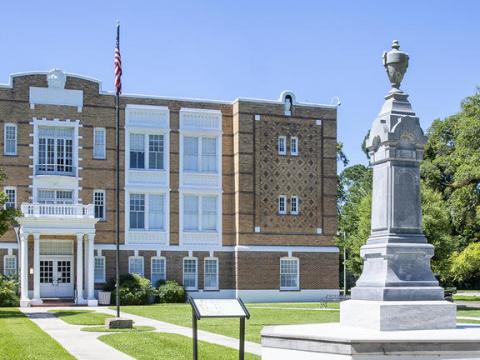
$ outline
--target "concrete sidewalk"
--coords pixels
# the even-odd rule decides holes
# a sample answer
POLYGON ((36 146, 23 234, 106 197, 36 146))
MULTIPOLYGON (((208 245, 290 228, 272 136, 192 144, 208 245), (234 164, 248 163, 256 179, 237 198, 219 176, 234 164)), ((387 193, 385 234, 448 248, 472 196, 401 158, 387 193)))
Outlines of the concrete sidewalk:
MULTIPOLYGON (((79 329, 87 326, 71 325, 66 323, 47 311, 52 310, 94 310, 101 313, 111 314, 113 318, 116 314, 116 311, 103 307, 76 307, 48 307, 20 308, 23 312, 43 330, 51 336, 57 341, 69 352, 78 359, 84 360, 100 360, 111 359, 120 360, 132 358, 121 352, 105 344, 96 338, 106 333, 96 333, 84 332, 79 329)), ((181 335, 192 338, 192 329, 190 328, 122 312, 122 318, 133 319, 135 326, 151 326, 155 328, 157 332, 172 333, 181 335)), ((199 340, 235 349, 239 349, 239 340, 234 338, 205 331, 199 330, 198 333, 199 340)), ((245 341, 245 351, 254 354, 261 356, 261 345, 256 343, 245 341)))
MULTIPOLYGON (((62 346, 72 355, 78 359, 85 360, 103 360, 107 359, 124 360, 132 360, 133 358, 121 352, 98 340, 98 337, 106 333, 94 333, 81 331, 80 329, 86 326, 71 325, 56 317, 47 311, 57 308, 43 308, 35 307, 33 308, 19 308, 23 313, 62 346)), ((70 307, 65 309, 79 310, 79 307, 70 307)))

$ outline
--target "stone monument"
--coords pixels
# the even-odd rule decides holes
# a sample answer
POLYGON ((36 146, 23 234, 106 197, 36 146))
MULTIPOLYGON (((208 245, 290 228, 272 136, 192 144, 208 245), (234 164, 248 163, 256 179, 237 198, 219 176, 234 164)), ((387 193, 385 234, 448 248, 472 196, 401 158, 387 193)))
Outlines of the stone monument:
POLYGON ((408 67, 409 56, 400 50, 399 42, 394 40, 391 50, 383 54, 383 63, 392 87, 386 97, 380 113, 373 123, 367 143, 373 169, 372 213, 371 234, 366 244, 361 249, 361 255, 364 260, 363 272, 352 291, 352 299, 340 304, 340 323, 265 327, 262 332, 262 360, 276 360, 296 358, 308 360, 387 359, 480 359, 480 326, 456 327, 456 305, 444 300, 444 292, 431 270, 430 260, 434 253, 433 245, 428 244, 422 232, 419 164, 423 156, 423 149, 426 139, 406 94, 399 88, 408 67))

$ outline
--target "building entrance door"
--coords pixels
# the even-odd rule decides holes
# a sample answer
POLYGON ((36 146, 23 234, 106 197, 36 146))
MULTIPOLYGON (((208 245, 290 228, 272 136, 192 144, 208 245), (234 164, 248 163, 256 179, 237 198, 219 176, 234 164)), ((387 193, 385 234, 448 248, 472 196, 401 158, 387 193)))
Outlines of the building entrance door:
POLYGON ((40 256, 40 294, 41 298, 74 298, 73 273, 73 256, 40 256))

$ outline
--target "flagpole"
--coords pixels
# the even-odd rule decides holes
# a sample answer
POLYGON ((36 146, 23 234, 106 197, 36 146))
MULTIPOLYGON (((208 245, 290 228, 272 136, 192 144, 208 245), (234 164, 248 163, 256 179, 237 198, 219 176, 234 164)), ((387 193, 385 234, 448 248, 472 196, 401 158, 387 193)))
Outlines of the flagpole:
MULTIPOLYGON (((120 307, 119 284, 119 269, 120 241, 119 237, 120 215, 119 206, 120 194, 119 190, 120 186, 120 149, 119 143, 120 139, 119 128, 119 114, 120 88, 116 87, 115 108, 115 181, 115 213, 116 217, 115 224, 116 246, 116 285, 115 289, 116 293, 116 307, 117 317, 120 318, 120 307)), ((117 31, 116 45, 119 50, 120 44, 120 24, 117 20, 117 31)))

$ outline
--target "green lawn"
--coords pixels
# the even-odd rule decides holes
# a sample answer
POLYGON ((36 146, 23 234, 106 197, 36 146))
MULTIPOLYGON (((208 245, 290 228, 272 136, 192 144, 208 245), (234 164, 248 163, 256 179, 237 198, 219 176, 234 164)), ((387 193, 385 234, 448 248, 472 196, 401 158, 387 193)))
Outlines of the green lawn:
MULTIPOLYGON (((246 321, 246 340, 260 343, 261 338, 260 333, 264 326, 275 325, 335 322, 339 322, 339 312, 327 310, 326 311, 318 310, 319 304, 308 306, 301 303, 289 304, 290 305, 282 304, 253 304, 248 304, 247 307, 251 315, 250 319, 246 321), (288 306, 308 308, 315 306, 315 310, 301 309, 303 310, 287 309, 288 306)), ((175 324, 183 326, 191 327, 192 317, 191 308, 189 304, 157 304, 146 306, 123 306, 122 311, 129 313, 175 324)), ((198 322, 199 329, 238 338, 239 324, 239 319, 203 319, 198 322)))
MULTIPOLYGON (((175 334, 159 333, 150 333, 140 333, 118 334, 102 335, 99 339, 109 345, 139 360, 146 360, 155 359, 159 360, 188 359, 192 359, 192 342, 191 338, 175 334)), ((198 359, 204 359, 227 360, 234 360, 238 359, 238 350, 233 349, 217 345, 199 341, 198 346, 198 359)), ((260 360, 259 356, 246 353, 245 360, 260 360)))
POLYGON ((92 310, 50 310, 49 312, 54 314, 57 317, 69 324, 74 325, 105 325, 105 319, 114 317, 114 316, 102 313, 99 313, 92 310))
POLYGON ((453 299, 456 301, 469 301, 480 302, 480 298, 479 296, 465 295, 453 295, 453 299))
POLYGON ((133 333, 137 332, 154 331, 155 329, 154 327, 148 326, 135 326, 131 329, 109 329, 104 326, 87 326, 89 327, 81 328, 81 331, 90 332, 94 332, 115 333, 133 333))
POLYGON ((0 308, 0 358, 3 360, 52 360, 75 359, 68 352, 17 309, 11 308, 0 308))
POLYGON ((457 316, 470 317, 479 317, 479 321, 480 319, 480 309, 464 309, 460 310, 457 310, 457 316))
POLYGON ((300 302, 298 303, 254 303, 248 304, 248 308, 268 308, 272 307, 277 308, 288 308, 297 309, 301 308, 316 309, 339 309, 340 306, 339 303, 331 302, 326 304, 326 308, 323 303, 317 302, 300 302))

